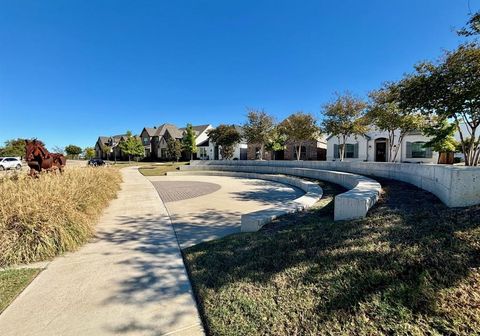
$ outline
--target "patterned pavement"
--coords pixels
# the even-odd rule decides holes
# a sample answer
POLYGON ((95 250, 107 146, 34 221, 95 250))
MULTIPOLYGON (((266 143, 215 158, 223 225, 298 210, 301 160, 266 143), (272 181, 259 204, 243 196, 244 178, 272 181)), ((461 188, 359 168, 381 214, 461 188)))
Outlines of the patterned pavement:
POLYGON ((220 185, 213 183, 206 182, 188 181, 152 181, 152 183, 156 189, 162 201, 166 203, 179 201, 193 198, 209 194, 219 190, 221 187, 220 185))

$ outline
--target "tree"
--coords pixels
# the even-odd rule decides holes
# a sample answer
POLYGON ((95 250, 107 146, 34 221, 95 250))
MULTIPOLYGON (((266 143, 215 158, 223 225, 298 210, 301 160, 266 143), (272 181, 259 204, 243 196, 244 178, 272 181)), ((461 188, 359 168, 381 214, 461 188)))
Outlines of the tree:
POLYGON ((272 133, 275 123, 273 117, 269 115, 263 110, 257 110, 249 109, 247 116, 247 122, 243 126, 244 136, 249 144, 260 144, 260 160, 263 160, 264 150, 266 145, 270 142, 272 133))
POLYGON ((4 147, 0 147, 0 156, 5 157, 3 156, 20 157, 25 157, 25 141, 24 139, 16 138, 18 139, 13 139, 5 141, 5 145, 4 147))
POLYGON ((65 152, 72 158, 78 157, 78 155, 82 153, 82 148, 78 146, 71 144, 65 147, 65 152))
POLYGON ((101 144, 101 148, 102 154, 105 154, 105 159, 108 159, 109 155, 112 151, 113 147, 106 144, 101 144))
POLYGON ((347 138, 353 135, 364 135, 368 130, 368 122, 365 113, 367 107, 367 103, 360 99, 353 97, 351 94, 347 93, 343 95, 338 95, 334 101, 325 105, 323 112, 324 116, 323 125, 325 132, 337 137, 339 142, 339 154, 340 161, 344 161, 345 147, 347 138))
POLYGON ((181 156, 182 150, 182 144, 179 140, 171 138, 170 137, 167 141, 167 153, 168 157, 172 159, 172 161, 174 161, 178 162, 181 156))
POLYGON ((86 147, 84 150, 84 154, 85 158, 89 160, 89 159, 93 159, 91 158, 95 157, 95 149, 91 147, 86 147))
POLYGON ((467 36, 465 37, 471 36, 480 35, 480 12, 476 12, 471 15, 471 16, 467 23, 467 25, 458 31, 457 34, 461 36, 467 36))
MULTIPOLYGON (((425 135, 433 137, 423 146, 431 148, 438 153, 442 153, 455 152, 459 144, 453 136, 455 132, 456 127, 454 123, 450 123, 446 120, 441 121, 433 120, 425 127, 423 131, 425 135)), ((438 160, 440 162, 440 154, 438 160)))
POLYGON ((279 124, 279 129, 281 133, 285 135, 288 142, 292 144, 296 147, 296 154, 297 160, 300 160, 301 152, 301 147, 307 142, 312 141, 316 141, 320 132, 320 130, 316 123, 315 118, 311 115, 306 113, 300 112, 292 114, 279 124))
POLYGON ((400 108, 398 97, 398 90, 395 83, 387 83, 379 90, 373 91, 369 94, 371 101, 366 117, 377 129, 388 133, 389 159, 392 162, 396 162, 399 151, 404 138, 409 132, 421 130, 424 125, 424 119, 419 113, 410 113, 400 108))
POLYGON ((122 152, 128 155, 129 163, 130 161, 132 156, 135 157, 143 157, 145 153, 145 150, 143 146, 142 142, 140 138, 132 135, 131 131, 127 131, 126 138, 125 140, 121 141, 118 145, 122 152))
POLYGON ((183 147, 186 152, 190 153, 190 159, 193 160, 193 153, 197 153, 196 138, 195 132, 193 128, 192 124, 187 124, 187 125, 183 139, 183 147))
POLYGON ((276 160, 276 152, 279 151, 284 150, 286 147, 287 137, 279 128, 278 126, 279 125, 275 126, 271 132, 269 141, 268 142, 265 147, 266 151, 271 151, 273 155, 272 156, 273 160, 276 160))
POLYGON ((480 49, 476 43, 463 44, 456 50, 445 53, 442 59, 435 63, 428 62, 417 65, 415 73, 407 76, 400 82, 400 107, 422 113, 430 117, 435 116, 440 121, 453 120, 460 135, 462 149, 465 159, 465 166, 478 166, 480 159, 480 148, 477 144, 480 140, 480 136, 477 132, 480 125, 480 79, 480 49))
POLYGON ((216 128, 208 131, 208 136, 215 144, 219 146, 222 159, 228 160, 232 158, 234 154, 235 145, 237 145, 241 140, 242 136, 237 130, 234 125, 226 125, 222 124, 216 128))

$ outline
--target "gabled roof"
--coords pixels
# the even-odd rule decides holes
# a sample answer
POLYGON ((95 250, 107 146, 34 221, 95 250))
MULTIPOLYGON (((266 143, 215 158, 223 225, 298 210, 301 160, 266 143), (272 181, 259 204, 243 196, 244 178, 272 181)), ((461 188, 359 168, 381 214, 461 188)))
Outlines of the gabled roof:
MULTIPOLYGON (((156 128, 153 136, 157 136, 160 137, 164 136, 165 133, 167 129, 171 130, 175 129, 178 130, 178 129, 175 125, 171 124, 161 124, 156 128)), ((171 131, 173 132, 168 132, 171 134, 176 131, 171 131)))
POLYGON ((107 140, 111 137, 105 136, 99 136, 98 140, 96 141, 101 143, 104 144, 105 144, 109 141, 107 140))
POLYGON ((202 142, 201 143, 196 146, 198 147, 208 147, 210 142, 210 139, 208 138, 202 142))
MULTIPOLYGON (((208 124, 204 124, 206 125, 202 125, 192 126, 192 127, 195 132, 195 133, 197 136, 202 133, 206 131, 212 125, 208 124)), ((178 129, 183 132, 186 130, 186 127, 183 127, 178 129)))
MULTIPOLYGON (((152 128, 145 127, 144 129, 150 137, 154 136, 157 130, 157 128, 156 127, 152 128)), ((143 131, 142 132, 143 134, 143 131)))
POLYGON ((183 132, 176 127, 177 126, 171 125, 166 125, 165 128, 165 132, 167 132, 171 135, 170 136, 176 139, 181 139, 183 136, 183 132))

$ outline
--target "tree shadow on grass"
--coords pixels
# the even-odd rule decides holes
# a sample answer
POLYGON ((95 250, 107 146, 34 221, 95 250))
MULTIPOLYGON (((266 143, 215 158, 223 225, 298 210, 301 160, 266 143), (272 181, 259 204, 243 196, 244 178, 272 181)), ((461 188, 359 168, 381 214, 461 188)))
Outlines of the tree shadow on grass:
MULTIPOLYGON (((262 289, 275 288, 279 296, 288 295, 288 285, 278 287, 277 279, 285 277, 299 288, 307 288, 303 295, 314 296, 315 308, 304 314, 320 325, 332 320, 341 321, 347 325, 361 309, 375 316, 384 314, 394 319, 406 310, 410 312, 411 323, 420 316, 424 316, 436 332, 447 333, 451 325, 446 322, 450 317, 438 307, 440 290, 455 286, 469 275, 470 271, 480 266, 480 243, 478 237, 480 226, 480 206, 458 209, 447 208, 432 194, 401 182, 376 178, 384 187, 384 194, 365 219, 335 223, 324 209, 315 209, 299 215, 283 217, 258 233, 236 236, 195 246, 185 251, 190 273, 202 305, 208 309, 207 316, 215 312, 210 300, 220 300, 215 293, 223 292, 234 284, 250 283, 262 289)), ((378 329, 391 332, 396 325, 386 323, 378 329)), ((232 293, 230 305, 235 305, 239 298, 232 293)), ((284 313, 282 306, 278 306, 276 311, 284 313)), ((216 322, 210 318, 209 328, 216 322)))

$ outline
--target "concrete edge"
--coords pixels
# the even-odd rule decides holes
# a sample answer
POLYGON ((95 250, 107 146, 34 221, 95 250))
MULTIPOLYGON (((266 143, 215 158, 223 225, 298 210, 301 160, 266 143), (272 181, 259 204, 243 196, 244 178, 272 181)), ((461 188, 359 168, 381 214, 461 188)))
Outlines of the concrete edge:
POLYGON ((167 176, 197 175, 206 176, 225 176, 246 178, 267 180, 293 186, 304 191, 305 194, 294 200, 286 203, 280 208, 270 208, 241 215, 241 232, 256 232, 266 224, 283 215, 305 210, 309 208, 322 198, 323 192, 322 188, 315 183, 290 176, 243 172, 206 170, 186 170, 188 171, 171 172, 167 172, 167 176))

